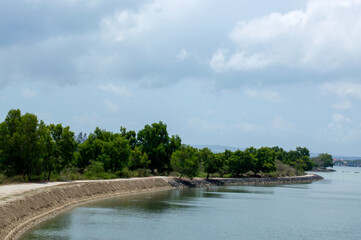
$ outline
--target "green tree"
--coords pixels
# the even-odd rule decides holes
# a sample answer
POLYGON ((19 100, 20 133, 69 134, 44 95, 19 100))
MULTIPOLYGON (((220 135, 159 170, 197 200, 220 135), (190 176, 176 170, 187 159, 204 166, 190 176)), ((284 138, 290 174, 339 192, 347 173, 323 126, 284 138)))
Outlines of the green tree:
POLYGON ((8 176, 17 175, 23 175, 24 180, 26 175, 30 181, 32 178, 33 174, 38 172, 40 168, 40 139, 38 127, 38 118, 33 114, 27 113, 22 116, 21 112, 18 108, 17 110, 10 110, 5 120, 0 127, 0 139, 1 161, 5 171, 8 176))
POLYGON ((97 161, 100 161, 104 163, 104 167, 105 171, 113 171, 111 172, 121 171, 124 167, 128 166, 127 165, 130 153, 131 150, 129 145, 129 141, 119 135, 114 135, 114 137, 109 141, 103 141, 102 143, 102 147, 101 154, 102 155, 98 156, 97 161))
POLYGON ((331 154, 326 153, 322 153, 315 157, 311 158, 311 160, 316 166, 324 168, 324 169, 328 167, 333 167, 334 165, 333 159, 331 154))
POLYGON ((199 160, 197 156, 197 151, 196 149, 192 147, 187 145, 183 145, 180 149, 175 151, 172 155, 171 160, 171 165, 173 169, 181 174, 180 178, 184 175, 189 177, 192 178, 198 175, 199 171, 199 160))
POLYGON ((43 179, 46 180, 50 180, 51 173, 55 168, 55 159, 54 155, 55 151, 55 143, 51 135, 51 131, 50 127, 45 125, 44 121, 40 121, 39 127, 41 154, 43 175, 43 179))
POLYGON ((258 149, 255 157, 257 158, 255 166, 253 170, 254 174, 256 174, 260 172, 267 173, 271 172, 276 171, 275 161, 276 155, 275 151, 267 147, 263 147, 258 149))
POLYGON ((19 147, 20 143, 15 141, 15 136, 19 130, 21 123, 21 111, 18 109, 11 109, 8 113, 4 121, 0 125, 0 149, 1 153, 0 158, 0 165, 5 172, 6 176, 12 176, 18 174, 23 174, 23 165, 22 160, 20 157, 19 147))
POLYGON ((154 123, 151 125, 145 125, 144 129, 140 130, 137 135, 137 136, 141 151, 147 154, 150 161, 150 167, 153 173, 156 169, 161 171, 169 168, 170 155, 168 146, 169 144, 169 136, 167 130, 167 126, 161 122, 158 123, 154 123))
POLYGON ((129 144, 132 150, 133 149, 138 145, 137 135, 136 137, 136 132, 132 130, 128 131, 126 131, 126 128, 122 127, 120 127, 120 132, 121 136, 128 140, 129 142, 129 144))
POLYGON ((129 165, 128 163, 129 169, 134 170, 142 168, 148 168, 150 161, 146 153, 142 153, 139 148, 135 146, 133 150, 131 151, 129 161, 129 165))
POLYGON ((76 165, 83 171, 91 162, 95 160, 103 163, 104 170, 113 172, 120 171, 127 166, 131 150, 128 140, 124 138, 121 134, 109 132, 101 129, 97 127, 94 132, 90 134, 87 140, 82 144, 78 146, 78 152, 76 156, 76 165))
POLYGON ((77 148, 78 143, 77 143, 75 139, 74 132, 70 131, 70 126, 64 127, 60 124, 55 125, 50 123, 51 135, 55 143, 54 158, 55 156, 55 166, 58 171, 60 171, 67 167, 73 162, 74 158, 74 153, 77 148))
POLYGON ((221 158, 216 158, 214 153, 209 149, 208 148, 204 148, 198 151, 198 158, 201 164, 203 169, 207 174, 206 178, 208 179, 210 174, 213 174, 217 172, 221 167, 222 160, 221 162, 220 159, 221 158))

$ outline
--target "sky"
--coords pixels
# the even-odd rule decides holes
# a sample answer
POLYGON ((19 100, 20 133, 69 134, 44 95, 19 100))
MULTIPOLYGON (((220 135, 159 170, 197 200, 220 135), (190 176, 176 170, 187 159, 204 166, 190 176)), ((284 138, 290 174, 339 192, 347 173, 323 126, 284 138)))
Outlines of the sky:
POLYGON ((121 126, 138 131, 148 124, 161 121, 167 124, 169 134, 179 134, 184 144, 207 145, 221 145, 244 148, 251 146, 280 146, 287 150, 294 149, 298 146, 307 147, 312 152, 361 157, 361 0, 258 0, 138 0, 102 0, 0 0, 0 121, 4 120, 9 110, 18 108, 24 113, 33 113, 47 123, 62 123, 76 133, 94 131, 96 126, 109 131, 118 132, 121 126))

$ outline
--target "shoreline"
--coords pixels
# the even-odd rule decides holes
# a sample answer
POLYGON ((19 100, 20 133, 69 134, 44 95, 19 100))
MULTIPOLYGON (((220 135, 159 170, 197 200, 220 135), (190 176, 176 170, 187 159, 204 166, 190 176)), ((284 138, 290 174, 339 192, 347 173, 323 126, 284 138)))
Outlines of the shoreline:
POLYGON ((279 184, 308 183, 324 179, 316 174, 308 174, 303 176, 291 177, 267 178, 214 178, 210 179, 196 178, 191 180, 185 178, 180 180, 173 177, 154 177, 125 179, 97 180, 66 182, 25 191, 12 196, 0 203, 0 214, 2 217, 0 220, 0 239, 8 240, 13 239, 17 239, 26 231, 40 222, 85 203, 117 196, 141 193, 155 191, 169 190, 178 188, 197 187, 216 186, 239 185, 266 185, 279 184))

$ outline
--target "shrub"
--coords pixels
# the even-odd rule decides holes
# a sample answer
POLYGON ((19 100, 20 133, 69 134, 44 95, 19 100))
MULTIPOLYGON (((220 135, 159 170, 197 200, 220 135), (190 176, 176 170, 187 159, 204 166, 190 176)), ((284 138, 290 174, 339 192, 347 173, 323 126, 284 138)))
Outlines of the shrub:
POLYGON ((276 166, 276 172, 278 176, 294 176, 298 175, 298 171, 292 167, 281 162, 282 161, 276 160, 275 164, 276 166))
POLYGON ((104 167, 104 163, 97 161, 92 160, 89 162, 91 162, 89 166, 88 166, 84 175, 87 179, 101 179, 103 178, 105 174, 104 167))

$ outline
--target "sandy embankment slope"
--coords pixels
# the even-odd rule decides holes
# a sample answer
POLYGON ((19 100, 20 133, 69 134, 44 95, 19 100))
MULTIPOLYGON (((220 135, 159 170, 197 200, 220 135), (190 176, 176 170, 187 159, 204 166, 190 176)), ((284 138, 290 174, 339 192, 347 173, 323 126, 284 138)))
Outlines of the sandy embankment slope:
POLYGON ((215 185, 237 185, 302 183, 306 183, 321 180, 321 176, 310 174, 305 176, 295 177, 271 178, 251 178, 229 179, 210 179, 208 180, 196 178, 191 181, 186 179, 180 181, 172 177, 156 177, 106 180, 82 181, 62 182, 40 183, 14 184, 0 186, 0 239, 16 239, 27 229, 35 225, 40 221, 83 203, 94 200, 111 197, 116 195, 136 193, 148 191, 165 190, 171 189, 175 187, 197 187, 215 185))

